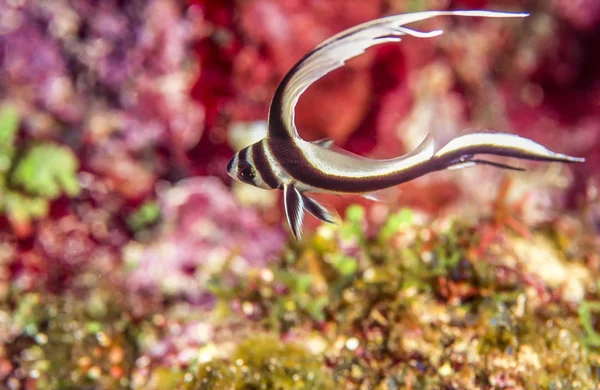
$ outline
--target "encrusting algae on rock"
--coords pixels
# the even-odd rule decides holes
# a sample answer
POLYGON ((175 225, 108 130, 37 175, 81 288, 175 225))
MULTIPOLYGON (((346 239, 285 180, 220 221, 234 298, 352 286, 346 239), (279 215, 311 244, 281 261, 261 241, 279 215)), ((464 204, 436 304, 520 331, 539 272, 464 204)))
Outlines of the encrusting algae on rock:
POLYGON ((464 223, 444 217, 432 219, 407 208, 394 213, 378 228, 370 227, 369 214, 361 206, 352 206, 341 225, 321 225, 314 235, 286 247, 276 262, 250 269, 245 275, 226 281, 227 269, 215 271, 208 285, 215 302, 203 308, 180 301, 146 302, 153 297, 123 295, 116 284, 111 293, 97 286, 98 280, 84 273, 72 282, 79 288, 61 298, 36 292, 21 294, 13 286, 1 308, 0 322, 3 347, 0 362, 2 379, 11 389, 28 388, 28 383, 55 388, 74 386, 100 388, 169 389, 222 389, 453 388, 469 389, 492 388, 541 389, 593 388, 600 361, 597 322, 600 298, 595 282, 599 269, 594 262, 599 244, 575 215, 529 229, 534 237, 532 251, 520 252, 518 233, 507 227, 499 227, 493 239, 482 242, 481 229, 493 220, 464 223), (583 294, 570 294, 567 284, 528 269, 526 255, 556 253, 566 270, 584 268, 590 276, 580 280, 583 294), (580 247, 577 256, 564 257, 563 247, 580 247), (583 234, 564 236, 565 225, 583 234), (557 247, 555 237, 563 237, 557 247))
MULTIPOLYGON (((215 336, 210 349, 230 351, 174 371, 158 366, 152 372, 151 388, 164 389, 176 383, 183 388, 279 389, 342 388, 388 389, 397 388, 458 388, 462 389, 499 388, 529 389, 594 388, 598 363, 597 334, 595 328, 596 306, 586 302, 598 300, 595 285, 588 280, 582 282, 586 292, 585 301, 575 302, 556 285, 548 285, 541 274, 533 274, 525 268, 526 258, 505 259, 513 255, 517 234, 508 228, 503 228, 476 259, 472 248, 480 248, 481 240, 477 225, 462 225, 458 221, 428 220, 406 209, 392 215, 386 224, 374 234, 366 234, 363 228, 368 219, 364 209, 354 205, 348 212, 348 218, 340 226, 322 225, 312 237, 286 248, 280 261, 258 272, 252 272, 232 289, 215 290, 218 299, 215 336), (407 245, 402 236, 411 238, 407 245), (577 311, 577 305, 588 309, 577 311)), ((548 237, 548 232, 560 228, 559 222, 530 230, 533 234, 548 237)), ((541 251, 555 251, 554 240, 535 240, 541 251)), ((597 247, 588 247, 589 251, 580 253, 582 259, 592 257, 597 247)))
POLYGON ((330 371, 323 364, 322 358, 313 354, 305 348, 295 342, 283 342, 278 338, 271 335, 263 334, 245 339, 235 349, 230 359, 226 360, 218 360, 200 364, 188 372, 170 370, 166 367, 160 367, 154 370, 151 378, 145 388, 160 390, 177 388, 186 390, 201 389, 335 389, 334 382, 330 371))
POLYGON ((71 294, 61 297, 33 292, 25 294, 11 294, 0 307, 0 339, 2 346, 0 350, 0 376, 8 389, 115 388, 127 388, 138 348, 136 336, 142 323, 135 323, 121 304, 120 300, 108 290, 97 289, 87 294, 77 295, 71 294))

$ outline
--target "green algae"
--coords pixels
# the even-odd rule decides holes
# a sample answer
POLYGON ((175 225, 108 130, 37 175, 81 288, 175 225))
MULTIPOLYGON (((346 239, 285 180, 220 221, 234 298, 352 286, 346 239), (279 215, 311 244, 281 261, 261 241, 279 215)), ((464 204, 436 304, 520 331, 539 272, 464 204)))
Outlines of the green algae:
POLYGON ((408 209, 402 209, 397 212, 390 215, 385 223, 381 228, 378 235, 381 240, 386 241, 390 239, 395 235, 402 231, 403 229, 408 228, 412 224, 413 216, 412 210, 408 209))
POLYGON ((47 143, 33 145, 25 151, 25 155, 18 162, 11 177, 12 182, 18 186, 20 186, 29 194, 51 200, 55 199, 64 194, 71 197, 78 195, 80 191, 76 176, 79 162, 77 158, 69 148, 54 144, 47 143))
POLYGON ((11 166, 13 157, 15 153, 15 143, 17 134, 19 127, 20 118, 15 108, 10 105, 3 105, 0 109, 0 184, 3 186, 6 180, 6 175, 9 171, 11 166))
POLYGON ((588 301, 584 301, 579 305, 578 309, 578 313, 579 319, 583 328, 585 332, 585 344, 591 348, 600 348, 600 333, 595 329, 594 325, 597 321, 594 315, 600 313, 600 301, 594 301, 592 302, 588 301))
POLYGON ((128 216, 127 221, 128 226, 132 231, 137 232, 150 226, 156 223, 160 217, 161 212, 160 207, 156 202, 148 201, 141 205, 141 206, 128 216))
MULTIPOLYGON (((184 371, 163 366, 159 366, 154 369, 149 381, 144 385, 147 390, 189 390, 202 388, 189 380, 184 371)), ((213 389, 227 389, 225 383, 218 381, 218 375, 215 375, 214 380, 205 382, 213 389)))
POLYGON ((9 105, 5 105, 0 108, 0 212, 7 217, 12 224, 18 235, 27 235, 30 230, 30 221, 45 217, 49 211, 49 202, 63 195, 73 197, 79 194, 80 190, 76 175, 79 162, 73 152, 65 146, 54 144, 50 142, 22 145, 17 142, 17 136, 20 125, 20 116, 16 109, 9 105))
POLYGON ((330 371, 324 367, 323 360, 295 342, 284 342, 272 335, 263 334, 252 336, 241 341, 228 360, 215 360, 200 364, 191 371, 187 372, 161 367, 156 368, 145 388, 156 390, 183 389, 188 390, 229 389, 233 390, 252 389, 290 389, 294 390, 313 389, 333 389, 337 388, 330 371))
POLYGON ((316 356, 296 343, 292 342, 282 342, 278 338, 268 335, 260 335, 241 341, 228 362, 222 362, 206 363, 200 366, 197 371, 199 388, 266 389, 335 389, 331 373, 323 366, 323 359, 316 356))

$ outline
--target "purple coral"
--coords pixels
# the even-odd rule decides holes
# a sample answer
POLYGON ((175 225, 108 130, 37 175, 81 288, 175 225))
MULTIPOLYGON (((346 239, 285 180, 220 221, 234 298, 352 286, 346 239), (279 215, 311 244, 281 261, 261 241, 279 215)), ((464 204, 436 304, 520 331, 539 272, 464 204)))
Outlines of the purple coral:
POLYGON ((128 285, 136 289, 154 289, 158 287, 164 291, 174 294, 183 294, 193 299, 210 298, 205 294, 206 283, 212 274, 230 271, 222 269, 229 260, 232 273, 240 275, 252 268, 261 268, 278 255, 281 250, 286 237, 281 227, 273 227, 266 225, 256 210, 242 207, 236 202, 229 190, 217 178, 196 178, 186 180, 163 192, 160 197, 163 213, 163 231, 154 243, 145 248, 131 252, 137 260, 137 266, 130 276, 128 285))

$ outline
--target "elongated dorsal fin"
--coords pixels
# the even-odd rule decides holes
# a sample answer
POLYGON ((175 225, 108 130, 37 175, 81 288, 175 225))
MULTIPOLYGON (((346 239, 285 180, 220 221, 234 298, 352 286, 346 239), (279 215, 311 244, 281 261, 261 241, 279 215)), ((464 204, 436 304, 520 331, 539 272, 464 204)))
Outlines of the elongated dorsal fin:
POLYGON ((476 10, 458 11, 427 11, 388 16, 363 23, 338 33, 320 44, 298 61, 284 77, 277 89, 272 100, 269 112, 269 137, 276 137, 295 138, 299 137, 295 124, 295 107, 300 97, 309 86, 332 71, 343 66, 346 61, 363 53, 370 47, 390 42, 399 42, 402 36, 408 35, 420 39, 431 38, 440 35, 443 31, 422 32, 403 27, 407 24, 424 20, 439 16, 455 16, 509 18, 529 16, 525 13, 514 13, 476 10))

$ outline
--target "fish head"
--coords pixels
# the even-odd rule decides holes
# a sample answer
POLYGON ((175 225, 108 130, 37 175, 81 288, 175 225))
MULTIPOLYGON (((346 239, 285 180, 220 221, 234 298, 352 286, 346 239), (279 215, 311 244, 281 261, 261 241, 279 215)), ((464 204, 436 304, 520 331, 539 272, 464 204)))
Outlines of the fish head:
POLYGON ((230 160, 227 165, 226 171, 229 176, 236 181, 264 189, 272 189, 262 179, 260 173, 260 167, 256 167, 252 159, 253 151, 259 143, 251 145, 237 152, 230 160))

